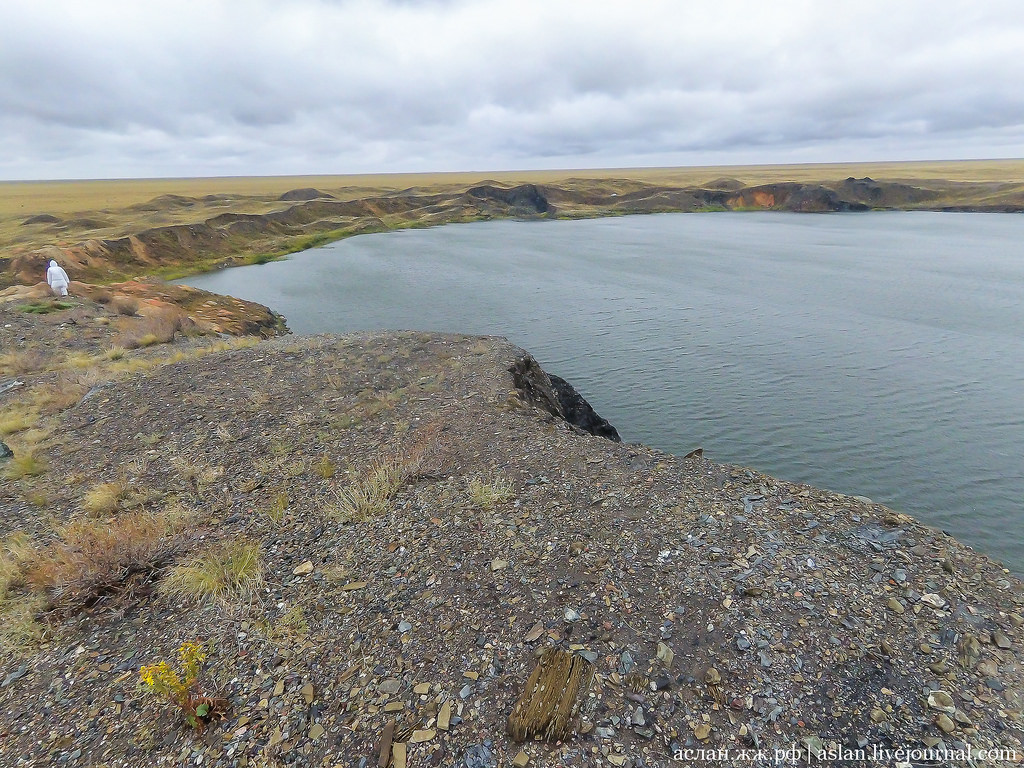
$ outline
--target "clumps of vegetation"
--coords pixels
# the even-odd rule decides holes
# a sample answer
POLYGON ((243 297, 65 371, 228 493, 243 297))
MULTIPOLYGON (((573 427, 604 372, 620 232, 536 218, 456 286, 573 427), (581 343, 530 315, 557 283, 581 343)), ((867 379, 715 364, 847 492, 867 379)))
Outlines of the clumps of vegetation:
POLYGON ((197 602, 213 599, 228 603, 251 598, 263 583, 263 563, 259 544, 243 540, 235 542, 228 542, 216 545, 187 563, 175 566, 167 574, 161 584, 161 589, 165 594, 197 602))
POLYGON ((0 604, 6 599, 9 588, 23 585, 24 570, 25 566, 32 561, 36 548, 30 537, 21 531, 8 535, 0 546, 0 604))
POLYGON ((91 519, 75 520, 57 529, 57 538, 47 546, 37 549, 32 563, 24 574, 29 588, 47 595, 53 608, 66 613, 92 604, 102 597, 124 593, 135 584, 145 583, 170 560, 180 544, 176 535, 185 522, 180 515, 169 513, 157 514, 137 512, 120 516, 115 525, 91 519))
POLYGON ((338 492, 337 516, 350 521, 362 521, 385 513, 390 507, 391 500, 410 474, 410 468, 399 458, 391 457, 379 460, 370 466, 361 479, 338 492))
POLYGON ((50 362, 50 356, 42 350, 33 348, 27 349, 0 355, 0 373, 7 375, 21 375, 45 370, 50 362))
POLYGON ((0 436, 7 436, 31 428, 38 422, 39 416, 38 409, 22 404, 16 404, 0 412, 0 436))
POLYGON ((174 667, 166 661, 140 667, 140 686, 143 690, 180 708, 190 726, 194 728, 201 728, 217 715, 225 711, 227 703, 224 699, 201 695, 199 691, 199 680, 203 662, 207 657, 202 645, 195 642, 186 642, 179 646, 177 663, 174 667))
POLYGON ((213 484, 224 472, 223 467, 214 467, 184 456, 179 456, 172 459, 180 475, 196 494, 201 494, 213 484))
POLYGON ((17 480, 42 474, 46 470, 47 464, 44 458, 38 454, 34 447, 21 452, 15 450, 15 456, 7 461, 4 473, 5 478, 11 480, 17 480))
POLYGON ((119 481, 96 484, 85 493, 82 504, 86 512, 93 516, 107 516, 112 514, 118 509, 128 490, 126 483, 119 481))
POLYGON ((266 628, 267 639, 276 644, 284 644, 301 640, 309 634, 310 628, 302 606, 295 604, 271 625, 266 628))
POLYGON ((35 618, 45 609, 45 598, 41 595, 23 592, 19 589, 25 585, 25 570, 35 557, 36 548, 30 537, 22 532, 16 532, 6 537, 0 544, 0 655, 23 652, 33 647, 42 636, 42 626, 35 618))
POLYGON ((331 511, 334 517, 349 521, 363 521, 387 512, 395 495, 405 482, 420 472, 426 461, 434 451, 439 425, 435 424, 423 428, 417 441, 406 450, 396 451, 377 460, 369 466, 360 478, 346 488, 338 491, 336 504, 331 511))
POLYGON ((283 521, 289 505, 289 499, 287 493, 281 491, 272 499, 266 510, 266 515, 271 522, 276 525, 280 525, 283 521))
POLYGON ((55 301, 40 301, 18 306, 18 311, 31 314, 47 314, 58 311, 61 311, 73 308, 75 304, 67 302, 55 301))
POLYGON ((472 503, 485 510, 491 510, 496 506, 513 498, 515 494, 513 484, 507 478, 498 477, 488 482, 478 476, 468 479, 467 486, 467 492, 472 503))
POLYGON ((320 460, 316 463, 315 468, 318 475, 325 480, 329 480, 335 475, 337 468, 335 464, 326 453, 324 454, 320 460))
POLYGON ((63 374, 54 382, 44 385, 35 392, 32 399, 43 414, 50 415, 59 412, 78 404, 96 382, 96 377, 90 376, 88 371, 81 374, 63 374))

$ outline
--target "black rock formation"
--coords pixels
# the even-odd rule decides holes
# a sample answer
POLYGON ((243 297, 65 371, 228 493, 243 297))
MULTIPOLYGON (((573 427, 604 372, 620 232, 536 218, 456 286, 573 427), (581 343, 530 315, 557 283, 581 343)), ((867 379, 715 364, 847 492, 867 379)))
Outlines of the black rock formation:
POLYGON ((549 378, 564 413, 564 417, 568 422, 593 435, 606 438, 615 442, 621 442, 621 438, 615 428, 607 420, 600 416, 573 386, 563 379, 557 376, 549 374, 549 378))
POLYGON ((546 373, 531 355, 525 354, 513 362, 509 369, 512 374, 515 387, 519 390, 525 400, 562 419, 585 432, 617 442, 621 442, 621 438, 614 427, 606 420, 598 415, 585 399, 564 379, 546 373))
POLYGON ((501 202, 519 212, 530 213, 547 213, 550 207, 548 201, 535 185, 527 184, 508 189, 487 185, 477 186, 468 190, 466 194, 473 198, 492 200, 501 202))

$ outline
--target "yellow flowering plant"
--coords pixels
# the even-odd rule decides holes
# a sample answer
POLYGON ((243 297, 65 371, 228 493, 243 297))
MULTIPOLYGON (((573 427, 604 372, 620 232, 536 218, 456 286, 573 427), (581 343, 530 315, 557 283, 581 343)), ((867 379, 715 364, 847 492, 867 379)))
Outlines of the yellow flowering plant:
POLYGON ((182 644, 177 651, 178 664, 174 667, 166 661, 140 667, 140 686, 146 691, 177 705, 183 712, 189 725, 195 728, 201 728, 213 715, 222 710, 226 704, 225 700, 198 694, 198 682, 202 665, 206 655, 202 644, 190 641, 182 644))

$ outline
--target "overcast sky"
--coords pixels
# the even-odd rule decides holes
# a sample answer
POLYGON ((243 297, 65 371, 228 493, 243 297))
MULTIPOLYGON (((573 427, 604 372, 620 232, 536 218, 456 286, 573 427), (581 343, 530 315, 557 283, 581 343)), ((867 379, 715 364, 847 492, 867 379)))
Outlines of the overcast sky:
POLYGON ((732 164, 904 159, 1024 157, 1024 2, 1020 0, 836 2, 641 0, 518 0, 365 2, 342 0, 0 0, 0 179, 247 175, 732 164))

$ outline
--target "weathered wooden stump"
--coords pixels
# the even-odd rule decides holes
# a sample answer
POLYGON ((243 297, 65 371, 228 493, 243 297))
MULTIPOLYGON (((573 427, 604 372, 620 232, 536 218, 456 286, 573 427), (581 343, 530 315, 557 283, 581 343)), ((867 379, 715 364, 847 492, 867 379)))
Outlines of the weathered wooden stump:
POLYGON ((546 649, 541 655, 508 719, 508 733, 513 740, 522 741, 538 735, 547 740, 561 740, 570 735, 573 722, 578 714, 592 683, 595 670, 593 664, 578 655, 557 649, 546 649))

